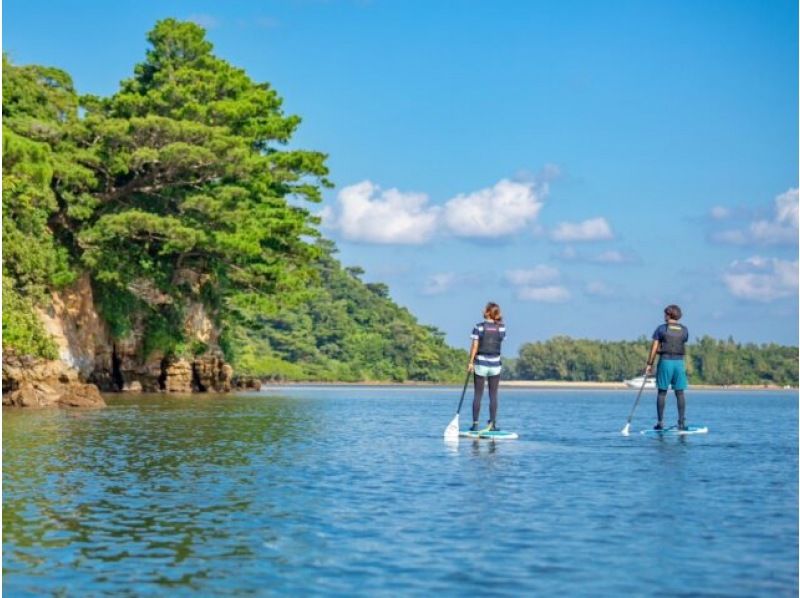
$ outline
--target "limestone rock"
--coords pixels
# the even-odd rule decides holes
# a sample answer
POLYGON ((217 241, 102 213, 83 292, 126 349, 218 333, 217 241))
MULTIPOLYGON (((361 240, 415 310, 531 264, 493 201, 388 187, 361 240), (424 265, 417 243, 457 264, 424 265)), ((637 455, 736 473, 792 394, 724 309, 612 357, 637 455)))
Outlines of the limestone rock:
POLYGON ((3 355, 2 377, 4 406, 32 408, 57 407, 104 407, 105 403, 96 385, 82 382, 79 378, 78 372, 60 360, 48 360, 16 355, 11 351, 5 351, 3 355))
POLYGON ((210 392, 230 392, 232 385, 233 369, 229 364, 225 363, 221 353, 209 353, 202 356, 196 357, 193 363, 194 382, 196 390, 210 392))
POLYGON ((232 381, 232 386, 237 390, 260 390, 262 385, 262 381, 258 378, 254 376, 238 376, 232 381))
POLYGON ((164 368, 164 391, 169 392, 188 393, 192 392, 192 386, 193 374, 192 365, 184 358, 179 359, 168 362, 164 368))
POLYGON ((94 370, 98 355, 97 349, 109 346, 109 336, 107 328, 95 309, 91 284, 88 274, 84 274, 68 287, 51 294, 51 304, 47 310, 38 310, 38 315, 46 331, 53 337, 58 349, 60 359, 79 373, 82 377, 87 378, 94 370))

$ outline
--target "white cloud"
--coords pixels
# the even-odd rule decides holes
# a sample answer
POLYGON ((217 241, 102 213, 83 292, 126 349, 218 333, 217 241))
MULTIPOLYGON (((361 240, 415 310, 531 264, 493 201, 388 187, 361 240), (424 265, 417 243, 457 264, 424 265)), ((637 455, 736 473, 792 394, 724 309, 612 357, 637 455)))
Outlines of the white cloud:
POLYGON ((613 233, 610 226, 604 217, 597 217, 577 223, 562 222, 556 227, 551 236, 553 240, 561 242, 570 242, 589 241, 608 240, 613 239, 613 233))
POLYGON ((565 246, 563 250, 559 251, 553 255, 558 259, 566 261, 608 265, 630 264, 638 261, 638 257, 634 254, 630 252, 617 250, 608 250, 598 253, 584 252, 580 252, 571 246, 565 246))
POLYGON ((420 193, 405 193, 395 189, 382 190, 370 181, 365 181, 343 188, 338 195, 340 207, 338 217, 329 212, 322 214, 326 225, 340 230, 344 238, 353 241, 381 244, 421 244, 427 242, 433 235, 436 230, 439 210, 435 207, 427 207, 427 195, 420 193))
POLYGON ((755 256, 745 260, 732 262, 727 271, 723 276, 723 280, 731 294, 742 299, 755 301, 768 302, 785 297, 796 296, 798 289, 798 261, 792 261, 755 256))
POLYGON ((555 268, 545 265, 540 264, 531 269, 524 269, 510 270, 506 272, 506 278, 513 286, 538 285, 554 281, 559 278, 559 271, 555 268))
POLYGON ((601 281, 591 281, 586 284, 585 289, 587 294, 595 296, 606 297, 612 295, 613 293, 612 289, 605 283, 601 281))
POLYGON ((457 282, 458 278, 456 274, 451 272, 447 272, 445 273, 437 273, 429 276, 426 281, 425 285, 422 292, 426 295, 436 295, 445 293, 457 282))
POLYGON ((617 264, 625 262, 629 260, 619 251, 615 250, 611 250, 600 253, 592 258, 590 260, 598 263, 602 263, 617 264))
POLYGON ((446 202, 444 207, 443 220, 448 229, 456 236, 476 238, 495 238, 518 232, 533 222, 542 206, 541 198, 537 196, 532 183, 518 182, 503 179, 492 187, 479 190, 469 194, 461 194, 446 202))
POLYGON ((536 233, 535 220, 543 204, 542 199, 546 192, 541 183, 513 181, 504 178, 491 187, 454 197, 441 206, 428 205, 428 197, 425 193, 404 192, 394 189, 383 190, 377 185, 368 180, 343 188, 338 195, 338 205, 335 209, 328 207, 318 212, 323 226, 339 230, 344 239, 370 243, 395 244, 422 244, 430 240, 439 232, 448 232, 458 237, 491 239, 504 237, 528 229, 532 235, 536 233))
POLYGON ((798 204, 800 197, 798 189, 789 189, 789 190, 775 198, 776 210, 776 218, 778 222, 793 227, 797 230, 799 221, 798 204))
POLYGON ((747 228, 741 229, 731 229, 713 233, 710 238, 715 242, 740 245, 762 245, 795 244, 798 240, 798 189, 793 188, 777 196, 774 201, 774 211, 772 219, 761 219, 751 222, 747 228))
POLYGON ((558 269, 544 264, 540 264, 528 269, 519 269, 506 271, 505 276, 506 280, 514 286, 516 290, 517 297, 522 300, 556 303, 568 301, 571 295, 565 287, 556 283, 560 276, 558 269))
POLYGON ((715 206, 711 208, 710 213, 711 217, 716 220, 720 220, 728 218, 730 215, 730 210, 722 206, 715 206))
POLYGON ((551 286, 533 287, 526 286, 519 289, 517 294, 520 299, 534 301, 552 303, 562 303, 568 301, 571 295, 565 287, 558 285, 549 285, 551 286))
POLYGON ((711 234, 711 239, 715 242, 738 245, 744 245, 748 243, 749 239, 745 232, 738 230, 727 230, 711 234))

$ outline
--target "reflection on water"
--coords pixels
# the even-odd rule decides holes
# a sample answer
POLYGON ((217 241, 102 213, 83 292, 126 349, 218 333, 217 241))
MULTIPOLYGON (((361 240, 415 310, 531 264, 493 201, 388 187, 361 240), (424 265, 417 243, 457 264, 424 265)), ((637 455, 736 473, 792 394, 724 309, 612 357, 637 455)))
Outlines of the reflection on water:
POLYGON ((713 427, 707 437, 649 438, 617 434, 631 401, 628 393, 551 393, 536 391, 507 393, 502 399, 503 419, 521 440, 442 442, 442 431, 452 416, 452 393, 441 389, 296 389, 228 397, 168 396, 108 397, 110 408, 98 411, 3 412, 3 589, 14 595, 162 595, 167 592, 208 594, 379 594, 447 592, 604 594, 649 593, 656 583, 667 594, 686 592, 741 595, 797 594, 797 406, 794 394, 693 394, 690 412, 713 427))

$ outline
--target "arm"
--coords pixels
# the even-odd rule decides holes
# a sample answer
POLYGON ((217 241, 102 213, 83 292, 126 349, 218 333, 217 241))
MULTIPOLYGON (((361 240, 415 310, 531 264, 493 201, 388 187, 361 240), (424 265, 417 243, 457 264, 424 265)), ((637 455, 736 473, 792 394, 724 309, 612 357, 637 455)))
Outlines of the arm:
POLYGON ((471 344, 470 353, 467 370, 469 371, 473 371, 474 360, 478 350, 479 342, 478 340, 473 339, 471 344))
POLYGON ((647 361, 645 372, 646 376, 652 373, 652 367, 657 353, 660 345, 660 341, 654 340, 651 347, 647 361))

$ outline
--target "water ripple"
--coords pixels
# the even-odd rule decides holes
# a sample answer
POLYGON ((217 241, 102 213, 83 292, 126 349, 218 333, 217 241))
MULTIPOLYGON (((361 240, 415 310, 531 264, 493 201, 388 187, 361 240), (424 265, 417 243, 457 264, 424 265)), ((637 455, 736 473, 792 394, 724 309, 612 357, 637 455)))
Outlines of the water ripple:
POLYGON ((92 412, 3 413, 3 589, 16 596, 76 594, 125 596, 318 594, 379 596, 481 593, 497 596, 532 594, 715 596, 797 595, 797 396, 778 393, 692 393, 689 414, 713 427, 708 436, 685 438, 620 437, 618 432, 630 405, 630 393, 516 391, 503 396, 503 424, 520 432, 520 441, 442 443, 441 431, 452 416, 453 394, 439 389, 296 389, 212 399, 205 397, 109 397, 109 409, 92 412))

